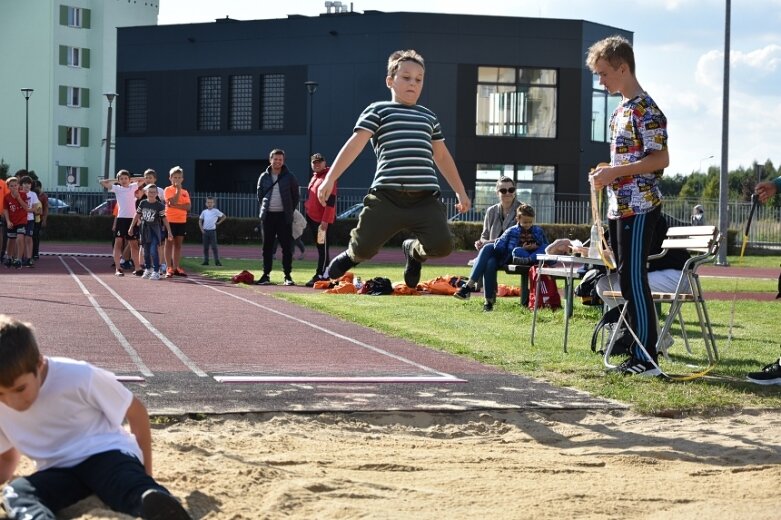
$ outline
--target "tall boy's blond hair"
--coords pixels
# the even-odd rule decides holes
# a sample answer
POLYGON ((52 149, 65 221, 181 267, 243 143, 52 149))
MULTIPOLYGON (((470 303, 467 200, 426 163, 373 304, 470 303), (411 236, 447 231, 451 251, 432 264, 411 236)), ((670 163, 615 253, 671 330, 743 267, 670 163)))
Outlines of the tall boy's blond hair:
POLYGON ((613 69, 617 69, 622 63, 627 63, 631 74, 635 75, 635 62, 633 49, 631 43, 625 38, 621 36, 615 35, 596 42, 589 49, 587 54, 586 63, 590 70, 594 71, 598 60, 602 59, 608 62, 613 69))

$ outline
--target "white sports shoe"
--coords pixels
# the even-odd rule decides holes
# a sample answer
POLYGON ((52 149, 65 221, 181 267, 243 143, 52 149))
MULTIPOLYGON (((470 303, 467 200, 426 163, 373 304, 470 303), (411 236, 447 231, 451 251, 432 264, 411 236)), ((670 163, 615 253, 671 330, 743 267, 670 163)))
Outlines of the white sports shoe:
POLYGON ((152 280, 160 280, 161 278, 160 273, 156 271, 154 271, 150 274, 149 279, 152 280))
POLYGON ((148 269, 145 269, 144 272, 141 277, 143 279, 148 279, 150 278, 152 274, 152 270, 148 269))

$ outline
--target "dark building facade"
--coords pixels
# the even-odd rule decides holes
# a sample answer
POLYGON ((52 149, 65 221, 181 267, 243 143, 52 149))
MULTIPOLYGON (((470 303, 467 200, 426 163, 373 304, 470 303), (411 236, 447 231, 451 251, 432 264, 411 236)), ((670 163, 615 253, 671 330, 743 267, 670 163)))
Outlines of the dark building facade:
MULTIPOLYGON (((349 135, 359 114, 371 101, 391 99, 385 83, 386 59, 393 50, 415 48, 427 60, 425 85, 419 103, 438 113, 447 142, 465 185, 479 207, 496 201, 492 186, 501 174, 515 178, 521 199, 542 205, 588 193, 587 171, 610 156, 604 129, 617 99, 607 96, 584 65, 585 52, 594 41, 618 33, 632 39, 628 31, 584 21, 484 16, 366 11, 305 17, 249 21, 219 20, 215 23, 118 28, 116 165, 138 173, 150 166, 162 174, 175 164, 185 168, 185 184, 190 190, 217 192, 253 192, 259 171, 267 166, 270 149, 284 148, 289 166, 303 185, 309 180, 309 145, 332 161, 349 135), (305 82, 316 81, 317 90, 310 95, 305 82)), ((339 181, 342 188, 368 188, 377 162, 369 146, 339 181)))

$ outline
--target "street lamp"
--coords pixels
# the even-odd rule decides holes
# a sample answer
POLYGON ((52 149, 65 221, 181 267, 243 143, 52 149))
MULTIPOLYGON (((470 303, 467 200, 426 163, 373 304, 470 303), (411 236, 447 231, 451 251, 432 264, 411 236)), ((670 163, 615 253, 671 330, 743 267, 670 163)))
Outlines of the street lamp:
POLYGON ((111 138, 112 128, 112 104, 117 94, 113 93, 104 93, 109 103, 107 114, 106 145, 105 153, 104 172, 104 179, 109 179, 110 155, 111 138))
POLYGON ((714 158, 714 155, 711 155, 701 158, 699 162, 698 173, 702 173, 702 163, 704 160, 708 160, 714 158))
POLYGON ((316 81, 306 81, 305 85, 309 94, 309 115, 308 128, 309 148, 309 152, 307 160, 308 165, 311 158, 313 150, 312 142, 313 136, 313 96, 317 89, 319 85, 316 81))
POLYGON ((25 133, 25 171, 29 172, 29 99, 34 91, 34 89, 30 88, 22 88, 20 89, 25 99, 26 114, 25 133))

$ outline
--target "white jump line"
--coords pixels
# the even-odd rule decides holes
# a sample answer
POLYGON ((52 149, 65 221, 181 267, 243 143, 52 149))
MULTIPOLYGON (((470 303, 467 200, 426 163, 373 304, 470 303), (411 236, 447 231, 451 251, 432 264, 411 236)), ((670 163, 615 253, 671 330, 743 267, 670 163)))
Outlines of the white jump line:
POLYGON ((410 365, 427 372, 435 374, 441 378, 438 380, 461 381, 453 375, 441 372, 401 356, 391 353, 379 348, 309 322, 242 297, 203 283, 195 279, 191 278, 189 280, 204 287, 273 313, 335 337, 352 343, 366 349, 402 362, 410 365))
POLYGON ((341 383, 345 384, 352 383, 466 383, 465 379, 419 376, 364 376, 351 377, 349 376, 342 377, 336 376, 332 377, 324 376, 214 376, 215 380, 221 383, 341 383))
POLYGON ((114 334, 120 344, 138 368, 141 373, 146 377, 152 377, 153 373, 144 363, 136 351, 99 304, 95 298, 78 278, 70 267, 62 257, 58 257, 76 283, 95 309, 98 314, 108 326, 110 331, 114 334))
POLYGON ((208 377, 208 374, 203 371, 185 354, 170 340, 156 328, 142 315, 116 292, 81 262, 77 257, 73 260, 80 265, 86 271, 127 309, 181 361, 186 366, 199 377, 208 377))

